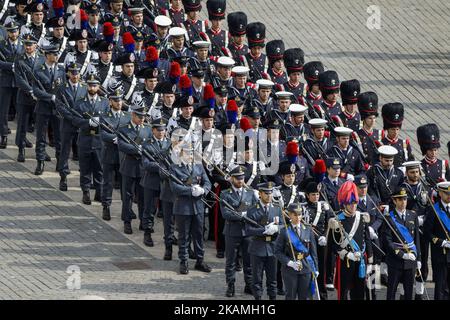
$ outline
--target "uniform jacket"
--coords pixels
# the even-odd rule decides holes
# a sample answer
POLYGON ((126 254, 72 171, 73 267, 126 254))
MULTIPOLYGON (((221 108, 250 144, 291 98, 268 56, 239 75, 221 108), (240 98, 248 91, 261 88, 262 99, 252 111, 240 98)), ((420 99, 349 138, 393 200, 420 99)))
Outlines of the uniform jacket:
POLYGON ((6 60, 0 59, 0 87, 8 87, 12 88, 16 86, 14 72, 13 67, 15 56, 23 54, 24 50, 23 44, 19 41, 17 41, 16 49, 14 51, 9 40, 4 39, 0 41, 0 49, 1 53, 5 56, 6 60))
MULTIPOLYGON (((101 137, 103 142, 102 155, 102 162, 106 164, 120 164, 119 152, 118 148, 118 144, 114 144, 113 140, 117 135, 106 130, 101 130, 101 137)), ((121 112, 118 118, 115 118, 113 113, 110 108, 110 110, 104 114, 100 120, 104 123, 116 130, 130 122, 131 118, 129 113, 121 111, 121 112)))
POLYGON ((55 112, 55 104, 52 100, 52 95, 56 95, 58 88, 65 83, 66 75, 64 66, 58 64, 55 68, 55 73, 53 77, 51 75, 49 70, 45 64, 35 64, 34 73, 36 77, 44 87, 44 91, 40 86, 35 83, 33 85, 33 93, 38 100, 36 106, 35 112, 38 114, 49 115, 53 115, 55 112))
POLYGON ((73 109, 76 103, 80 100, 84 99, 87 94, 87 86, 80 83, 77 84, 77 89, 74 93, 71 86, 68 81, 65 85, 59 87, 57 94, 56 107, 58 111, 63 117, 61 128, 62 132, 75 132, 79 129, 73 124, 73 120, 75 116, 69 109, 73 109), (65 97, 69 105, 63 105, 64 103, 62 97, 63 96, 65 97))
POLYGON ((145 188, 157 191, 160 191, 160 177, 159 173, 161 160, 159 160, 158 153, 162 155, 168 150, 171 144, 170 140, 164 138, 161 142, 161 148, 153 135, 143 146, 154 158, 157 161, 152 161, 146 157, 143 157, 143 167, 144 171, 141 180, 140 184, 145 188))

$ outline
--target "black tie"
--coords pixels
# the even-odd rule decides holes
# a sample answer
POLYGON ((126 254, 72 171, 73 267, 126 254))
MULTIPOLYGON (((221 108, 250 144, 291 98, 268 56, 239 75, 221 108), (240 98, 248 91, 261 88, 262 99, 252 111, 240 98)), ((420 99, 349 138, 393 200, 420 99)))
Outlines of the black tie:
POLYGON ((158 145, 160 149, 162 148, 162 144, 161 141, 158 140, 158 145))
POLYGON ((93 27, 93 32, 95 36, 96 32, 97 28, 95 27, 93 27))
POLYGON ((362 199, 362 203, 364 208, 366 208, 366 203, 365 199, 362 199))
POLYGON ((52 66, 49 70, 50 71, 51 81, 53 82, 54 75, 53 68, 52 66))
POLYGON ((16 45, 14 44, 12 44, 12 48, 14 56, 16 53, 16 45))
POLYGON ((333 184, 336 188, 338 186, 337 181, 333 181, 333 184))

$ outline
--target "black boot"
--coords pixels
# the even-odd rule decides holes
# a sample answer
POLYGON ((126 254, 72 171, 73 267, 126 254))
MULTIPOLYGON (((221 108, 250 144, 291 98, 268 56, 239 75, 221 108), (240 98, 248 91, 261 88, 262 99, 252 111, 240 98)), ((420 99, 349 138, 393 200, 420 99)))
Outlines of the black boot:
POLYGON ((124 222, 124 233, 126 234, 130 234, 134 233, 132 231, 131 223, 129 222, 124 222))
POLYGON ((42 175, 42 174, 44 171, 44 161, 38 160, 37 162, 37 166, 34 173, 36 175, 42 175))
POLYGON ((425 300, 424 297, 424 295, 422 294, 415 294, 415 296, 414 300, 425 300))
POLYGON ((244 293, 246 294, 253 295, 253 293, 250 285, 245 285, 244 289, 244 293))
POLYGON ((180 274, 187 274, 189 273, 188 262, 186 261, 181 261, 180 264, 180 274))
POLYGON ((140 220, 139 225, 139 229, 140 231, 144 231, 143 224, 142 225, 142 220, 140 220))
POLYGON ((44 160, 48 162, 51 161, 51 157, 46 153, 45 154, 45 159, 44 160))
POLYGON ((150 230, 146 229, 144 235, 144 239, 143 243, 147 246, 149 247, 153 247, 154 245, 151 235, 151 234, 150 230))
POLYGON ((25 152, 24 148, 19 148, 19 151, 17 159, 18 162, 25 162, 25 152))
POLYGON ((103 207, 102 219, 107 221, 111 220, 110 211, 110 207, 106 205, 104 206, 103 207))
POLYGON ((202 259, 198 259, 195 265, 195 269, 200 271, 208 273, 212 271, 212 270, 202 259))
POLYGON ((223 251, 219 251, 216 253, 216 257, 220 259, 223 259, 224 257, 224 252, 223 251))
POLYGON ((230 283, 229 285, 228 283, 228 287, 226 291, 226 297, 233 297, 235 294, 235 288, 234 283, 230 283))
POLYGON ((67 183, 67 179, 66 176, 61 176, 59 186, 59 190, 63 191, 67 191, 68 189, 67 183))
POLYGON ((28 148, 33 148, 33 144, 25 137, 25 147, 28 148))
POLYGON ((170 245, 168 246, 166 246, 165 251, 164 257, 163 259, 167 261, 172 260, 172 246, 170 245))
POLYGON ((194 259, 192 260, 196 259, 195 252, 191 249, 190 245, 188 251, 189 259, 194 259))
POLYGON ((56 158, 55 172, 58 172, 59 170, 60 162, 59 161, 59 157, 56 158))
POLYGON ((96 190, 94 197, 94 201, 98 202, 102 202, 101 197, 101 193, 97 191, 96 190))
POLYGON ((0 141, 0 149, 5 149, 7 146, 7 136, 1 136, 0 141))
POLYGON ((83 195, 82 200, 83 204, 90 205, 91 205, 90 192, 88 191, 83 191, 83 195))

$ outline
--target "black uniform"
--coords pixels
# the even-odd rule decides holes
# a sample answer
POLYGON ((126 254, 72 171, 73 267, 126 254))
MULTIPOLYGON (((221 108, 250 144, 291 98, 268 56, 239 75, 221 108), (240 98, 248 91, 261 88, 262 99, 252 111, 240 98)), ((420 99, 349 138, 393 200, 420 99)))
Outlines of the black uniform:
POLYGON ((389 204, 392 192, 394 190, 403 183, 404 179, 404 175, 401 170, 394 166, 387 170, 385 170, 378 164, 377 164, 367 170, 367 175, 369 188, 368 193, 379 198, 382 204, 389 204))

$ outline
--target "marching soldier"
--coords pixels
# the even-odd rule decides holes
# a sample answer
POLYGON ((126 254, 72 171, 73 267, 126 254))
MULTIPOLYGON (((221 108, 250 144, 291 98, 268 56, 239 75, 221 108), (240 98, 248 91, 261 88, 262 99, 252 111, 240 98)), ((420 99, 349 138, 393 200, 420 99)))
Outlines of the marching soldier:
POLYGON ((302 49, 298 48, 292 48, 284 51, 283 59, 284 65, 287 71, 288 79, 283 85, 283 90, 288 91, 293 93, 298 103, 303 104, 303 97, 306 92, 306 85, 300 81, 304 63, 304 53, 302 49))
POLYGON ((99 58, 98 62, 95 66, 102 88, 108 88, 110 82, 113 77, 114 73, 114 65, 112 62, 112 58, 113 44, 107 42, 107 41, 102 40, 96 44, 96 51, 98 52, 99 58))
POLYGON ((23 34, 31 33, 35 39, 39 42, 41 38, 45 38, 47 32, 44 21, 44 12, 47 12, 48 8, 47 3, 34 2, 30 2, 24 10, 31 15, 31 21, 22 26, 20 30, 20 34, 25 35, 23 34))
POLYGON ((407 209, 407 190, 403 187, 398 187, 392 195, 393 203, 395 207, 394 210, 390 211, 383 230, 386 251, 386 263, 388 267, 388 275, 387 300, 395 300, 395 296, 398 284, 402 282, 404 290, 404 300, 412 300, 413 287, 416 269, 420 269, 421 265, 420 243, 419 236, 419 227, 416 213, 407 209))
POLYGON ((24 46, 24 53, 16 57, 14 64, 17 72, 14 72, 15 80, 18 90, 17 92, 16 107, 18 115, 17 118, 17 124, 15 144, 17 145, 19 150, 17 160, 19 162, 25 162, 26 133, 28 129, 29 120, 33 115, 36 103, 36 99, 33 95, 33 90, 31 78, 29 74, 34 72, 35 65, 40 65, 43 59, 36 51, 36 40, 30 33, 21 38, 24 46))
POLYGON ((167 123, 171 118, 176 119, 180 109, 174 107, 176 87, 176 85, 172 85, 168 80, 164 82, 159 82, 155 87, 154 92, 162 95, 161 102, 156 105, 153 109, 149 110, 149 113, 152 120, 163 118, 167 123))
POLYGON ((358 80, 352 79, 353 80, 343 81, 340 85, 340 91, 342 100, 343 110, 338 115, 342 122, 343 126, 350 128, 354 131, 358 131, 360 129, 361 117, 358 111, 357 106, 358 96, 360 92, 360 84, 358 80))
POLYGON ((383 129, 387 131, 387 133, 381 141, 383 145, 389 145, 395 148, 398 152, 394 159, 394 165, 399 166, 403 163, 407 161, 411 161, 415 160, 414 156, 413 156, 409 139, 400 139, 399 135, 404 118, 404 108, 402 104, 397 102, 395 103, 390 103, 383 105, 382 109, 383 125, 383 129))
POLYGON ((87 93, 82 100, 75 100, 74 109, 86 118, 73 117, 72 122, 79 130, 78 139, 79 157, 80 179, 80 184, 83 194, 82 202, 87 205, 91 205, 90 192, 91 180, 94 184, 95 191, 94 201, 102 202, 102 195, 103 173, 101 163, 101 155, 102 147, 99 122, 101 117, 109 111, 107 99, 99 96, 98 93, 100 86, 100 80, 92 73, 87 80, 87 93))
POLYGON ((58 49, 54 46, 47 46, 42 48, 45 54, 45 62, 39 65, 35 65, 34 74, 39 83, 35 82, 33 85, 33 94, 37 99, 36 110, 36 144, 35 149, 37 164, 35 171, 35 175, 41 175, 44 170, 44 162, 48 156, 45 151, 47 127, 50 123, 53 129, 54 137, 55 153, 57 160, 57 168, 60 152, 60 130, 58 130, 60 126, 60 122, 56 115, 55 104, 58 87, 64 84, 66 77, 65 68, 57 64, 58 54, 58 49))
POLYGON ((245 43, 246 32, 247 22, 247 15, 243 12, 240 11, 227 14, 227 21, 229 33, 231 38, 228 48, 232 54, 232 58, 236 61, 238 65, 242 65, 244 57, 248 52, 249 48, 245 43))
POLYGON ((358 103, 357 101, 358 110, 360 114, 362 122, 362 126, 357 133, 361 141, 361 146, 369 165, 373 166, 378 160, 378 153, 377 149, 381 146, 382 135, 383 131, 375 128, 375 123, 378 116, 378 95, 374 92, 363 92, 358 95, 358 103))
POLYGON ((321 185, 323 189, 323 197, 325 197, 323 200, 329 203, 334 211, 338 211, 340 209, 338 200, 337 199, 338 192, 340 187, 344 184, 345 180, 341 178, 341 174, 340 174, 342 166, 339 158, 330 157, 325 160, 326 168, 326 177, 322 180, 321 185))
POLYGON ((209 50, 211 43, 208 41, 196 41, 192 43, 195 54, 195 57, 191 57, 189 60, 189 67, 192 71, 192 68, 200 68, 206 75, 205 80, 210 81, 211 77, 215 74, 215 67, 212 63, 209 57, 209 50))
POLYGON ((180 260, 180 274, 188 274, 189 270, 188 265, 188 256, 189 238, 194 244, 194 251, 196 260, 195 269, 207 273, 211 272, 211 269, 204 261, 203 231, 204 223, 204 205, 202 201, 202 196, 207 194, 211 188, 211 184, 207 176, 204 168, 202 164, 193 162, 193 146, 189 143, 183 143, 179 152, 179 163, 171 167, 173 175, 180 179, 183 185, 170 178, 170 186, 172 193, 176 195, 173 204, 173 213, 178 231, 179 238, 178 247, 179 249, 178 256, 180 260))
POLYGON ((88 15, 88 19, 87 30, 90 35, 90 38, 97 40, 98 40, 102 39, 102 35, 103 29, 101 24, 99 23, 100 19, 100 11, 101 9, 97 4, 93 3, 86 8, 86 11, 88 15))
POLYGON ((17 94, 16 83, 14 74, 17 70, 15 69, 14 60, 17 55, 21 55, 24 51, 24 47, 22 43, 19 39, 19 26, 13 20, 5 26, 7 33, 7 39, 0 41, 0 95, 2 102, 0 105, 0 149, 4 149, 7 145, 8 127, 8 116, 10 108, 14 103, 13 99, 15 99, 17 94))
POLYGON ((337 143, 330 148, 327 153, 329 157, 337 157, 341 162, 341 177, 350 180, 354 180, 354 176, 365 172, 364 162, 365 162, 360 153, 356 149, 349 145, 349 144, 353 130, 349 128, 345 127, 336 127, 334 130, 334 134, 336 137, 336 141, 337 143))
POLYGON ((25 10, 28 4, 28 0, 18 0, 14 2, 15 6, 14 15, 11 15, 6 17, 3 25, 6 25, 12 21, 19 25, 19 29, 20 28, 31 21, 31 18, 25 10))
POLYGON ((266 276, 267 292, 270 300, 276 300, 276 272, 277 261, 275 255, 275 240, 280 228, 282 216, 282 212, 280 207, 275 207, 272 203, 272 194, 274 186, 272 182, 258 184, 259 196, 259 202, 252 206, 247 212, 247 217, 257 222, 260 226, 254 226, 247 223, 245 226, 246 234, 253 237, 249 246, 248 252, 250 255, 252 270, 252 289, 255 300, 260 300, 262 295, 263 272, 266 276))
POLYGON ((225 271, 227 287, 226 296, 233 297, 235 293, 235 285, 236 261, 239 249, 242 254, 243 262, 244 279, 245 283, 244 293, 248 294, 252 294, 252 272, 249 253, 248 250, 251 240, 249 236, 246 232, 245 225, 243 218, 247 215, 247 211, 252 207, 256 205, 258 201, 253 190, 245 185, 244 181, 245 173, 243 166, 238 166, 230 172, 231 180, 231 187, 221 192, 220 197, 224 202, 221 202, 221 209, 222 215, 225 220, 225 225, 223 232, 225 239, 225 250, 226 264, 225 271), (229 207, 223 204, 225 202, 233 207, 235 211, 231 211, 229 207))
POLYGON ((171 19, 171 23, 173 27, 182 27, 183 22, 187 19, 186 18, 185 12, 183 8, 182 1, 180 0, 170 0, 170 6, 169 10, 166 11, 166 16, 171 19))
POLYGON ((193 132, 199 129, 201 126, 200 122, 198 118, 192 116, 193 111, 193 105, 195 102, 192 96, 181 96, 175 103, 175 107, 180 109, 180 114, 175 118, 170 118, 167 126, 167 130, 169 135, 178 128, 181 128, 189 132, 193 132))
POLYGON ((235 61, 231 58, 224 56, 220 57, 219 57, 216 63, 216 73, 213 77, 212 75, 211 84, 215 87, 225 86, 229 87, 232 86, 233 79, 231 70, 235 64, 235 61))
POLYGON ((367 213, 362 213, 357 210, 357 204, 359 199, 355 184, 351 181, 346 181, 339 189, 337 196, 339 205, 342 209, 338 213, 336 217, 329 220, 330 227, 333 233, 333 251, 337 254, 336 271, 336 282, 339 300, 347 300, 350 292, 350 300, 363 300, 365 292, 365 283, 367 264, 373 264, 373 257, 372 244, 370 240, 368 225, 370 219, 367 213))
POLYGON ((274 83, 270 80, 262 79, 258 79, 256 83, 258 87, 256 96, 251 102, 255 104, 259 107, 261 115, 264 120, 264 123, 267 118, 268 114, 275 108, 274 100, 271 96, 274 83))
POLYGON ((113 0, 109 1, 109 7, 105 12, 103 18, 104 21, 111 21, 116 18, 117 18, 118 22, 121 24, 125 25, 126 22, 128 22, 128 18, 125 17, 123 7, 123 0, 113 0))
POLYGON ((183 0, 183 5, 186 15, 186 20, 183 21, 182 26, 186 31, 187 41, 190 46, 194 41, 203 40, 201 33, 206 34, 205 33, 208 28, 208 20, 199 20, 199 14, 202 7, 201 0, 183 0))
POLYGON ((254 22, 247 25, 246 29, 246 33, 249 45, 249 52, 244 55, 244 64, 250 69, 249 76, 251 82, 256 83, 257 80, 263 78, 263 73, 266 73, 268 68, 268 60, 266 55, 262 51, 264 47, 266 28, 264 24, 260 22, 254 22))
POLYGON ((292 99, 293 95, 291 92, 283 91, 279 91, 275 93, 276 98, 276 102, 279 108, 273 107, 268 113, 266 120, 277 119, 282 125, 281 135, 284 137, 288 136, 284 131, 284 126, 289 122, 290 116, 289 109, 292 99))
POLYGON ((285 50, 284 44, 282 40, 272 40, 267 43, 266 48, 266 52, 269 62, 269 68, 267 72, 271 80, 276 84, 282 85, 286 83, 288 79, 286 73, 283 69, 284 65, 283 61, 283 57, 285 50))
POLYGON ((327 201, 320 201, 320 193, 319 186, 315 181, 310 181, 305 185, 306 203, 303 208, 304 212, 302 215, 302 220, 313 228, 315 241, 317 242, 317 255, 319 276, 318 277, 318 288, 321 300, 327 300, 328 296, 326 286, 327 280, 326 274, 333 274, 333 270, 327 270, 328 267, 333 265, 330 260, 332 257, 330 250, 327 250, 327 236, 328 220, 334 216, 334 213, 327 201))
POLYGON ((438 182, 450 180, 450 172, 448 162, 448 160, 440 159, 437 157, 440 146, 440 134, 439 129, 436 124, 426 124, 417 128, 417 136, 421 151, 424 157, 421 162, 422 167, 424 171, 425 176, 431 185, 435 186, 438 182))
POLYGON ((248 67, 242 66, 236 66, 231 69, 233 80, 232 90, 237 93, 234 99, 241 104, 245 101, 252 98, 254 93, 250 86, 247 84, 248 74, 249 70, 248 67))
POLYGON ((137 96, 133 99, 131 107, 131 121, 119 128, 120 132, 135 142, 137 147, 121 139, 118 140, 118 144, 120 161, 120 172, 122 179, 122 209, 121 218, 124 223, 124 234, 132 234, 131 220, 135 218, 132 211, 132 204, 133 196, 136 195, 138 200, 138 208, 140 223, 139 229, 142 230, 142 219, 144 207, 144 200, 143 189, 140 184, 140 180, 143 174, 141 166, 142 159, 142 146, 151 136, 151 129, 144 123, 146 112, 147 111, 142 99, 137 96))
POLYGON ((185 38, 187 34, 185 29, 178 27, 172 27, 169 31, 169 38, 171 42, 171 46, 166 49, 161 51, 160 56, 161 59, 165 59, 171 61, 176 57, 182 56, 186 56, 190 57, 194 56, 193 52, 185 46, 185 38))
MULTIPOLYGON (((308 110, 313 113, 313 106, 316 105, 320 105, 322 102, 322 94, 319 87, 319 81, 318 83, 320 73, 324 72, 324 67, 321 61, 312 61, 307 63, 303 67, 304 77, 307 83, 307 93, 304 99, 305 104, 309 106, 312 110, 308 110)), ((311 118, 315 118, 315 117, 311 115, 311 118)))
POLYGON ((288 122, 286 122, 283 129, 281 130, 280 135, 281 139, 285 140, 289 137, 294 137, 296 140, 301 141, 299 140, 305 141, 310 135, 310 130, 311 130, 309 125, 305 123, 305 113, 308 109, 306 106, 298 104, 291 104, 289 107, 289 113, 288 122))
MULTIPOLYGON (((102 193, 102 207, 103 205, 102 219, 108 221, 111 219, 110 212, 110 208, 112 200, 113 184, 113 177, 116 176, 118 181, 120 178, 120 164, 118 144, 118 138, 116 134, 101 130, 101 137, 103 142, 102 155, 103 180, 102 193)), ((108 86, 109 95, 108 93, 110 110, 101 118, 101 121, 114 130, 117 130, 131 121, 130 114, 122 111, 122 101, 123 91, 120 85, 108 86)))
POLYGON ((160 95, 154 91, 156 86, 158 82, 158 76, 159 74, 158 69, 150 68, 152 67, 148 67, 142 69, 136 73, 136 77, 144 79, 144 86, 143 90, 141 94, 145 104, 147 107, 150 113, 156 106, 160 99, 160 95))
POLYGON ((390 195, 392 194, 392 190, 396 190, 404 180, 404 174, 399 168, 394 165, 394 159, 398 152, 393 146, 380 146, 378 150, 380 162, 376 164, 367 171, 367 176, 369 183, 369 194, 370 194, 380 199, 381 204, 388 205, 390 201, 390 195))
POLYGON ((71 34, 68 40, 71 41, 75 41, 75 51, 67 53, 64 62, 64 66, 71 62, 75 62, 81 66, 80 73, 81 79, 85 79, 88 74, 93 73, 95 69, 92 62, 98 59, 98 55, 97 52, 88 49, 88 34, 86 29, 80 30, 75 29, 71 34))
POLYGON ((65 28, 65 22, 63 17, 53 17, 47 21, 46 25, 48 28, 52 28, 52 32, 50 37, 45 39, 41 37, 41 42, 37 45, 42 46, 45 42, 49 41, 51 45, 57 46, 59 50, 58 58, 58 62, 63 63, 65 60, 65 58, 68 51, 65 49, 68 49, 68 37, 64 36, 65 28))
POLYGON ((168 35, 169 28, 172 22, 168 17, 162 15, 158 15, 154 20, 156 31, 155 29, 155 33, 149 34, 145 44, 147 46, 153 46, 160 52, 166 50, 169 43, 169 33, 168 35))
POLYGON ((281 271, 286 287, 286 300, 302 300, 313 299, 313 293, 315 285, 315 279, 319 273, 317 268, 318 262, 318 257, 316 247, 317 246, 313 228, 302 223, 303 213, 303 209, 299 203, 292 203, 287 208, 290 221, 280 232, 275 243, 275 254, 277 259, 281 265, 281 271))
POLYGON ((74 109, 79 100, 85 99, 87 94, 87 86, 80 83, 80 66, 75 62, 71 62, 67 67, 68 80, 65 85, 60 87, 57 94, 57 101, 56 106, 58 111, 63 117, 61 124, 61 151, 58 164, 60 165, 57 169, 60 175, 59 189, 62 191, 67 191, 67 175, 70 174, 69 165, 68 161, 73 140, 78 138, 78 128, 74 121, 76 117, 70 109, 74 109), (65 104, 67 100, 68 105, 65 104))
POLYGON ((278 173, 281 177, 281 181, 280 186, 277 190, 278 190, 280 194, 284 210, 291 204, 297 202, 301 203, 305 202, 305 197, 298 187, 298 184, 295 184, 296 174, 300 169, 297 163, 292 163, 289 161, 282 161, 279 165, 278 173))
POLYGON ((342 110, 341 104, 336 100, 339 96, 340 88, 340 83, 338 75, 334 70, 328 70, 319 74, 319 87, 322 94, 323 99, 321 105, 315 105, 314 108, 319 117, 328 121, 330 125, 333 125, 332 121, 333 117, 338 115, 342 110))
MULTIPOLYGON (((132 7, 128 9, 130 14, 130 22, 127 27, 126 25, 125 31, 130 31, 128 32, 134 33, 141 32, 141 34, 146 35, 150 35, 152 32, 151 28, 145 24, 144 19, 144 8, 142 7, 132 7)), ((137 6, 140 3, 136 3, 137 6)))
POLYGON ((326 160, 327 156, 327 150, 331 148, 331 143, 325 135, 325 128, 327 125, 327 121, 319 118, 309 120, 309 125, 311 129, 311 137, 306 138, 302 145, 302 152, 305 156, 310 166, 314 166, 314 161, 317 159, 321 159, 326 160))
POLYGON ((426 213, 426 217, 424 225, 424 232, 431 244, 431 257, 432 267, 435 285, 434 296, 435 300, 445 300, 445 291, 450 284, 450 239, 449 235, 450 229, 450 225, 449 221, 450 217, 450 182, 441 182, 437 184, 437 191, 439 195, 439 200, 433 206, 428 208, 426 213))
POLYGON ((135 92, 140 91, 140 84, 137 78, 134 73, 135 69, 135 64, 136 58, 134 53, 124 53, 115 60, 114 63, 117 66, 121 66, 122 70, 120 74, 115 76, 113 79, 114 81, 121 82, 123 87, 124 93, 123 100, 125 107, 131 104, 131 101, 135 92))
POLYGON ((211 27, 205 31, 212 45, 211 52, 212 56, 222 56, 224 53, 221 48, 227 48, 229 43, 229 32, 225 30, 221 29, 221 20, 225 19, 226 4, 226 0, 208 0, 207 5, 209 21, 211 21, 211 27))

